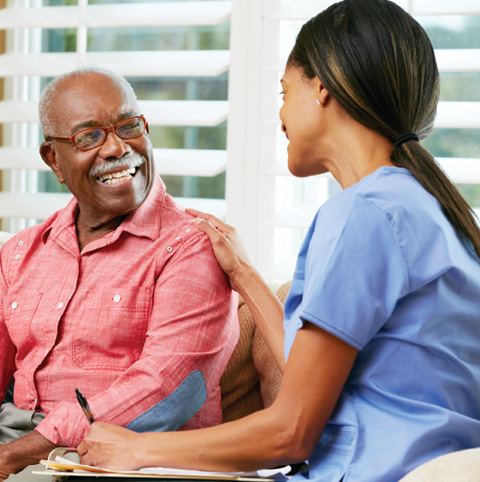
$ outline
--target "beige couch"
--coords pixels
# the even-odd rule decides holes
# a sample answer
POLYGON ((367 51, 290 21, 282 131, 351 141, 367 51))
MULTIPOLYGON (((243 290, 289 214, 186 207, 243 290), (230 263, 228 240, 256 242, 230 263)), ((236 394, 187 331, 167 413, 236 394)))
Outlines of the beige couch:
POLYGON ((7 233, 7 232, 0 231, 0 246, 9 239, 12 235, 11 233, 7 233))
POLYGON ((438 457, 426 463, 415 469, 402 478, 400 482, 480 482, 480 448, 462 450, 438 457))
MULTIPOLYGON (((234 420, 271 405, 277 395, 281 380, 281 373, 275 361, 260 332, 257 328, 249 311, 243 300, 240 297, 238 314, 240 327, 240 336, 236 347, 221 379, 223 421, 229 421, 234 420)), ((290 288, 290 282, 282 284, 270 281, 270 285, 283 304, 290 288)))

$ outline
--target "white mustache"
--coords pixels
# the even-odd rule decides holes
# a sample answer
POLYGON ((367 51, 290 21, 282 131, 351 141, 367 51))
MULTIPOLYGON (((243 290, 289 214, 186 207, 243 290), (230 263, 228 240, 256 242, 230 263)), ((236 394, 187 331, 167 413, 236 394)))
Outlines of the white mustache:
POLYGON ((114 169, 122 167, 126 169, 139 167, 146 161, 146 157, 136 152, 131 153, 127 154, 121 158, 117 158, 116 160, 92 167, 90 171, 89 176, 96 177, 114 169))

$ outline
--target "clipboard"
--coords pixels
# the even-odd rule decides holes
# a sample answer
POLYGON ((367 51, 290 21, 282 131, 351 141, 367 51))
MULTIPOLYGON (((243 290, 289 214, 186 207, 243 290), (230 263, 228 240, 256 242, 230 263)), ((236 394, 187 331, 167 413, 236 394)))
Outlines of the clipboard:
POLYGON ((62 456, 69 450, 64 448, 56 448, 50 454, 47 460, 42 460, 39 462, 47 467, 42 471, 33 471, 32 473, 38 475, 47 475, 62 479, 65 477, 93 477, 159 479, 228 481, 251 482, 267 482, 284 481, 288 480, 287 474, 290 470, 290 466, 283 467, 269 470, 261 470, 254 472, 221 472, 175 469, 160 467, 151 467, 143 468, 137 471, 116 471, 93 466, 84 465, 72 460, 68 459, 62 456))

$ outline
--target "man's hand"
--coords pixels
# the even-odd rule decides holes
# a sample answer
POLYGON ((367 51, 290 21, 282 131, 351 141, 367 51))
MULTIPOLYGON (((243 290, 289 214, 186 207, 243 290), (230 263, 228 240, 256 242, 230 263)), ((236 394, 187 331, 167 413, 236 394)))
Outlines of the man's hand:
POLYGON ((30 465, 36 464, 42 459, 46 459, 51 451, 58 446, 49 441, 37 432, 34 431, 24 436, 7 444, 0 445, 0 482, 4 481, 10 475, 18 472, 30 465))

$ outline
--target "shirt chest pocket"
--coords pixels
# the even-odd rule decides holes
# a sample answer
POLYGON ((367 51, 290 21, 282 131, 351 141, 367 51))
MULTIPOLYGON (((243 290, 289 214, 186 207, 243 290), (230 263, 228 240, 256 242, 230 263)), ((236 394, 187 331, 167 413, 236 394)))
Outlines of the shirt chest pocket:
POLYGON ((80 310, 81 316, 74 328, 72 352, 75 362, 85 369, 104 369, 124 371, 132 365, 140 357, 144 344, 151 311, 152 299, 152 292, 150 288, 140 287, 134 287, 128 289, 106 290, 100 289, 93 291, 84 292, 77 298, 82 300, 80 310))

